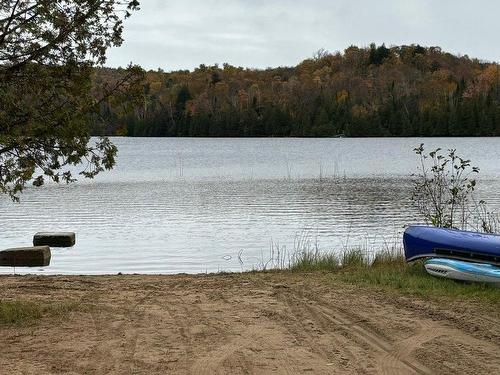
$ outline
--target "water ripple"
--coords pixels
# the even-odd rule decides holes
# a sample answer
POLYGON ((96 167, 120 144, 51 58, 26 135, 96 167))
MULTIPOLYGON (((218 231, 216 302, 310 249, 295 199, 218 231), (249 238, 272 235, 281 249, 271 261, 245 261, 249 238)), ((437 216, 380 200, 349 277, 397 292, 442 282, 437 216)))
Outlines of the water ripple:
MULTIPOLYGON (((417 140, 344 140, 178 140, 117 139, 120 155, 117 169, 93 181, 87 181, 68 186, 48 185, 39 189, 27 189, 19 205, 4 199, 0 201, 0 248, 30 245, 34 233, 40 231, 77 231, 77 246, 72 249, 54 249, 51 265, 45 269, 16 269, 16 272, 79 274, 211 272, 224 270, 240 271, 242 267, 236 256, 243 249, 244 269, 251 269, 267 259, 271 241, 292 250, 297 236, 307 237, 311 242, 318 241, 322 249, 340 249, 348 245, 376 249, 400 236, 404 225, 421 221, 409 201, 411 186, 408 176, 416 162, 409 146, 419 144, 417 140), (321 179, 317 175, 320 166, 334 165, 346 172, 340 177, 326 168, 321 179), (367 149, 394 150, 373 156, 367 149), (285 175, 287 164, 295 174, 289 178, 285 175), (176 162, 180 157, 184 170, 179 173, 176 162)), ((471 159, 490 163, 482 168, 486 177, 481 181, 479 195, 488 201, 495 210, 500 208, 499 182, 500 178, 499 156, 500 140, 483 140, 481 148, 472 140, 455 140, 445 139, 438 142, 461 142, 471 159)), ((0 273, 12 273, 13 269, 3 268, 0 273)))

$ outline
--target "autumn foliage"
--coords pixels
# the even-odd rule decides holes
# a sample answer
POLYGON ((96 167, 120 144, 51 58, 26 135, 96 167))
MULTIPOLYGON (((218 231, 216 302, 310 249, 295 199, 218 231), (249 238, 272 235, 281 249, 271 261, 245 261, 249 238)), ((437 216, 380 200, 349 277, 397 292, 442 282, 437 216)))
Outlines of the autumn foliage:
MULTIPOLYGON (((95 124, 95 132, 134 136, 268 136, 320 137, 341 135, 352 136, 487 136, 500 135, 500 70, 498 65, 444 52, 438 47, 425 48, 419 45, 388 47, 372 45, 366 48, 349 47, 342 53, 329 53, 323 50, 296 66, 259 70, 230 66, 201 66, 193 71, 178 71, 167 73, 160 70, 148 72, 143 86, 142 99, 128 111, 122 111, 109 102, 103 103, 101 109, 111 121, 95 124)), ((95 80, 97 85, 116 75, 116 70, 106 69, 97 71, 95 80)))

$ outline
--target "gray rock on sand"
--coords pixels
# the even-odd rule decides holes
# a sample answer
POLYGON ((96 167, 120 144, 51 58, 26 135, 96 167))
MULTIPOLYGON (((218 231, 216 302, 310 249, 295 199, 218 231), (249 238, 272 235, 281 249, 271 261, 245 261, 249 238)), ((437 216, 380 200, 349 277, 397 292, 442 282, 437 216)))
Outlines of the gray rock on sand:
POLYGON ((37 246, 35 247, 13 248, 0 251, 0 266, 23 267, 42 267, 50 265, 51 251, 49 246, 37 246))
POLYGON ((33 242, 33 246, 40 246, 63 247, 71 247, 75 245, 76 240, 75 233, 71 232, 39 232, 34 235, 33 242))

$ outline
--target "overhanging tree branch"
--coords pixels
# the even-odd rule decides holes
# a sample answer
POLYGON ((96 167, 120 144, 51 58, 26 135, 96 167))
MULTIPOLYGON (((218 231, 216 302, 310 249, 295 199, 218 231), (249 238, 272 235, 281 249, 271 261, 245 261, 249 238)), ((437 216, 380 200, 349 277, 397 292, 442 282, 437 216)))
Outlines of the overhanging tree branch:
POLYGON ((64 0, 54 1, 8 0, 10 7, 0 6, 0 192, 8 194, 15 200, 30 180, 39 187, 46 177, 55 181, 73 182, 73 172, 68 166, 79 166, 81 176, 91 178, 100 172, 113 166, 115 161, 116 147, 106 138, 90 140, 91 120, 101 102, 117 96, 125 97, 124 92, 131 88, 134 77, 140 77, 140 71, 132 68, 124 72, 123 76, 97 96, 92 83, 93 67, 97 64, 104 62, 107 47, 121 45, 122 23, 131 10, 138 9, 138 1, 100 0, 64 0))

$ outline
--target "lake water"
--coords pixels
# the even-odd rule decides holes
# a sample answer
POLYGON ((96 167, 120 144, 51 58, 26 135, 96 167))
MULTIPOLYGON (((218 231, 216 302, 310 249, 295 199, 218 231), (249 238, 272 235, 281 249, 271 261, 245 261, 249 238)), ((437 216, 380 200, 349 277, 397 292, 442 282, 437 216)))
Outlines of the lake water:
MULTIPOLYGON (((69 249, 53 249, 51 265, 45 268, 17 268, 15 273, 70 274, 158 273, 190 273, 247 270, 264 266, 271 257, 271 248, 290 253, 306 243, 324 250, 359 247, 373 252, 399 242, 405 225, 421 222, 409 199, 411 192, 410 174, 416 171, 418 160, 412 149, 423 141, 428 150, 438 147, 457 148, 460 155, 470 159, 481 168, 479 194, 496 210, 500 210, 500 138, 364 139, 188 139, 113 138, 120 152, 116 168, 90 181, 82 181, 72 185, 48 185, 41 188, 28 188, 22 196, 20 205, 13 203, 6 197, 0 197, 0 249, 31 245, 33 234, 39 231, 73 231, 77 233, 77 245, 69 249)), ((1 268, 0 273, 13 273, 13 268, 1 268)))

